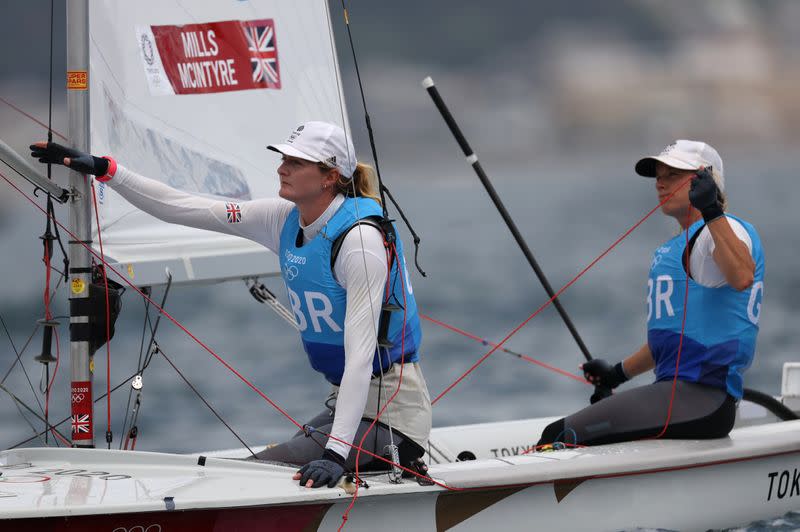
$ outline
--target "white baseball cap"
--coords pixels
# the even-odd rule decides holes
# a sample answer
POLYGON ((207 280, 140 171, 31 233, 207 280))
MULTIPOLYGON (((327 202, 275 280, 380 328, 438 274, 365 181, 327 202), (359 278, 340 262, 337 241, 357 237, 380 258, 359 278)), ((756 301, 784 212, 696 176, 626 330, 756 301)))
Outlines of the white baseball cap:
POLYGON ((656 177, 656 162, 661 162, 673 168, 684 170, 697 170, 701 167, 712 167, 719 178, 717 184, 720 189, 724 189, 724 182, 723 163, 717 151, 707 143, 683 139, 679 139, 667 146, 659 155, 646 157, 638 161, 635 166, 635 170, 639 175, 647 177, 656 177))
POLYGON ((330 123, 318 121, 309 121, 298 126, 283 144, 268 145, 267 148, 282 154, 314 162, 322 163, 331 168, 337 168, 344 177, 349 178, 353 176, 357 163, 355 152, 352 144, 341 127, 330 123))

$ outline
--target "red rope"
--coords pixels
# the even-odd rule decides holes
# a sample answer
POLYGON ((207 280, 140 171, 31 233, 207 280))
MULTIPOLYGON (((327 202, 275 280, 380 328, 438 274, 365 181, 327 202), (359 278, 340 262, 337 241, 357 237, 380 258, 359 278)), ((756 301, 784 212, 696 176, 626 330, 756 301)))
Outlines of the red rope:
MULTIPOLYGON (((52 312, 50 306, 51 267, 49 242, 45 240, 44 253, 44 261, 46 269, 44 296, 45 320, 50 321, 52 318, 52 312)), ((53 332, 56 342, 56 362, 53 375, 46 384, 45 395, 45 419, 49 421, 49 404, 51 388, 56 379, 60 364, 60 350, 58 333, 56 328, 53 328, 53 332)), ((62 441, 65 445, 70 446, 71 442, 62 437, 55 429, 56 428, 51 426, 47 428, 56 438, 62 441)))
POLYGON ((45 314, 45 319, 49 321, 51 319, 50 302, 51 267, 49 251, 49 242, 45 239, 44 250, 44 255, 43 259, 46 268, 45 283, 44 294, 43 294, 45 314))
MULTIPOLYGON (((55 338, 56 356, 56 364, 54 370, 53 376, 47 388, 46 405, 49 403, 50 391, 53 382, 55 382, 59 367, 60 363, 60 351, 58 331, 54 327, 53 332, 55 338)), ((56 431, 55 427, 51 427, 50 429, 53 435, 60 440, 67 446, 71 446, 71 442, 64 438, 56 431)))
MULTIPOLYGON (((302 425, 293 418, 282 408, 220 356, 188 330, 176 319, 172 316, 115 269, 85 243, 80 241, 70 230, 52 217, 53 221, 94 256, 142 297, 156 308, 169 320, 217 360, 221 364, 284 416, 299 429, 303 429, 302 425)), ((625 238, 638 227, 679 190, 691 180, 687 180, 635 224, 568 283, 561 288, 556 294, 510 333, 489 352, 482 357, 464 374, 432 401, 432 405, 462 380, 553 301, 557 297, 573 284, 620 243, 625 238)), ((444 489, 451 491, 468 491, 476 488, 454 488, 412 470, 365 449, 360 444, 357 446, 321 431, 320 433, 335 441, 342 443, 385 463, 394 466, 419 478, 423 478, 444 489)), ((36 208, 49 217, 51 216, 0 171, 0 177, 24 197, 36 208)), ((355 501, 355 496, 348 510, 355 501)))
MULTIPOLYGON (((556 367, 532 357, 503 348, 503 351, 518 357, 526 361, 575 380, 582 383, 591 384, 582 377, 556 367)), ((436 319, 424 314, 420 314, 420 317, 444 328, 486 345, 496 347, 498 344, 475 335, 459 328, 436 319)))
MULTIPOLYGON (((107 435, 111 433, 111 395, 110 354, 110 342, 111 338, 110 331, 110 309, 108 279, 105 267, 106 262, 104 256, 101 227, 100 225, 98 205, 94 180, 90 180, 92 195, 100 252, 100 259, 102 263, 100 269, 104 280, 105 296, 106 328, 106 351, 107 357, 106 372, 107 394, 106 392, 107 412, 107 435)), ((110 449, 110 442, 108 442, 109 447, 110 449)))
MULTIPOLYGON (((291 421, 299 429, 303 429, 302 425, 292 418, 285 410, 281 408, 273 401, 203 342, 199 339, 170 314, 132 283, 122 274, 109 264, 96 252, 90 246, 83 242, 63 224, 54 218, 51 218, 54 222, 92 255, 103 263, 105 267, 113 273, 161 313, 165 317, 186 334, 225 367, 246 384, 250 388, 291 421)), ((47 216, 47 212, 42 208, 2 173, 0 171, 0 177, 21 194, 35 207, 47 216)))
MULTIPOLYGON (((303 431, 303 426, 263 392, 185 327, 175 318, 160 306, 107 262, 103 262, 106 268, 116 275, 133 290, 148 302, 177 327, 217 360, 221 364, 299 429, 303 431)), ((431 481, 436 485, 452 491, 461 491, 461 488, 453 488, 394 462, 374 453, 322 431, 317 432, 333 440, 360 451, 382 462, 397 467, 411 475, 431 481)), ((99 260, 104 261, 90 246, 83 242, 65 226, 53 217, 52 220, 80 245, 84 247, 89 253, 99 260)), ((0 177, 46 216, 50 217, 48 213, 43 209, 30 197, 1 172, 0 177)))
POLYGON ((560 295, 570 287, 609 253, 623 240, 643 223, 667 201, 690 181, 690 177, 630 228, 577 275, 560 289, 548 300, 520 324, 504 337, 502 341, 485 354, 466 371, 436 397, 431 403, 434 404, 455 387, 495 352, 502 347, 505 343, 528 323, 547 307, 560 295))
POLYGON ((684 301, 681 331, 676 359, 675 372, 672 383, 670 401, 668 407, 665 423, 660 433, 653 438, 658 439, 664 436, 668 428, 671 418, 676 392, 682 348, 685 330, 686 318, 688 311, 689 282, 690 276, 689 229, 690 225, 687 219, 687 225, 685 233, 686 237, 686 277, 684 301))
MULTIPOLYGON (((403 265, 400 261, 394 242, 387 250, 387 264, 391 265, 391 254, 392 252, 396 261, 398 276, 400 280, 403 297, 403 320, 401 334, 401 353, 400 368, 397 387, 392 395, 379 411, 377 415, 370 425, 367 430, 358 443, 355 464, 355 490, 351 501, 347 508, 342 516, 342 522, 337 532, 342 531, 348 518, 349 514, 357 499, 360 486, 359 477, 359 465, 360 455, 363 448, 364 441, 389 405, 399 393, 402 384, 405 352, 405 341, 407 310, 406 291, 403 265)), ((387 303, 391 294, 390 289, 391 267, 387 273, 386 301, 387 303)), ((391 358, 389 361, 391 368, 391 358)))
POLYGON ((36 123, 41 126, 53 132, 57 136, 64 140, 64 141, 69 140, 65 136, 59 133, 51 128, 46 124, 26 112, 20 108, 4 98, 0 97, 0 102, 2 102, 24 116, 28 118, 36 123))

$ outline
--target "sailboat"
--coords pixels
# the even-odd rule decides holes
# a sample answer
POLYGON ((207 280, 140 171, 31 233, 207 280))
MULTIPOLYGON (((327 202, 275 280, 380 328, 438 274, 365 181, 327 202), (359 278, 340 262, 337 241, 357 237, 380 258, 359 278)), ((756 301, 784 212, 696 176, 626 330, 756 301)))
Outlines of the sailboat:
MULTIPOLYGON (((3 143, 0 155, 23 178, 70 207, 70 267, 68 288, 72 302, 70 355, 71 391, 71 447, 18 448, 0 451, 0 529, 136 532, 250 530, 505 530, 613 530, 633 528, 696 530, 726 527, 783 514, 800 507, 800 421, 790 420, 800 408, 800 364, 784 366, 782 397, 741 403, 736 427, 728 438, 701 441, 649 440, 585 448, 557 448, 532 453, 535 441, 553 417, 434 428, 426 457, 428 474, 402 478, 393 471, 346 477, 335 489, 306 489, 292 480, 294 467, 240 460, 250 455, 247 449, 202 450, 189 454, 103 449, 95 422, 94 356, 84 330, 89 318, 81 301, 89 299, 93 268, 102 258, 129 288, 253 279, 280 274, 278 258, 254 244, 235 238, 164 224, 138 211, 100 183, 94 192, 83 176, 72 173, 65 189, 47 179, 3 143)), ((312 118, 337 123, 350 132, 327 3, 321 0, 290 2, 275 0, 182 3, 176 0, 141 0, 134 2, 71 0, 67 1, 69 141, 74 147, 136 162, 137 170, 185 190, 238 200, 276 195, 277 183, 271 177, 274 160, 264 147, 265 138, 278 138, 303 120, 312 118)), ((293 317, 255 283, 256 291, 290 321, 293 317)))

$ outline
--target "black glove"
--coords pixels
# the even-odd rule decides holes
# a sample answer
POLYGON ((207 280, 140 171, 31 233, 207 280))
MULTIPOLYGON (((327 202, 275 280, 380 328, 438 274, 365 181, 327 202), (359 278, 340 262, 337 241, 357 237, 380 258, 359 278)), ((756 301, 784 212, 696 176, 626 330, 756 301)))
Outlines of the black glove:
POLYGON ((595 358, 583 364, 582 368, 584 373, 585 378, 593 384, 599 387, 613 389, 628 380, 622 367, 622 361, 613 366, 604 360, 595 358))
POLYGON ((333 451, 325 449, 322 458, 311 462, 305 465, 298 471, 301 475, 299 484, 304 487, 309 479, 313 481, 312 487, 315 488, 321 487, 326 484, 330 488, 335 487, 339 480, 343 476, 345 469, 345 459, 333 451))
POLYGON ((708 223, 717 218, 723 216, 722 200, 720 192, 718 187, 712 176, 711 166, 698 171, 695 178, 692 179, 689 192, 689 199, 691 204, 700 211, 705 222, 708 223))
POLYGON ((34 144, 30 146, 31 152, 31 156, 37 159, 42 163, 58 164, 64 165, 64 158, 70 158, 69 168, 83 174, 89 174, 97 176, 103 176, 107 174, 109 166, 109 161, 74 149, 68 148, 53 142, 48 142, 45 148, 34 144))

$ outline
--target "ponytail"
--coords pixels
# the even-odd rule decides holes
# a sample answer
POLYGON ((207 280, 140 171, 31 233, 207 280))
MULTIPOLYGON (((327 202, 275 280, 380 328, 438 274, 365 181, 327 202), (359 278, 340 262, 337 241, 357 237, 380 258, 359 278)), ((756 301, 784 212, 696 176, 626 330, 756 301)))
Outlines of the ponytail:
POLYGON ((351 197, 363 197, 372 199, 381 204, 377 175, 373 167, 364 163, 358 163, 352 178, 346 178, 340 175, 336 185, 337 189, 346 196, 351 197))

